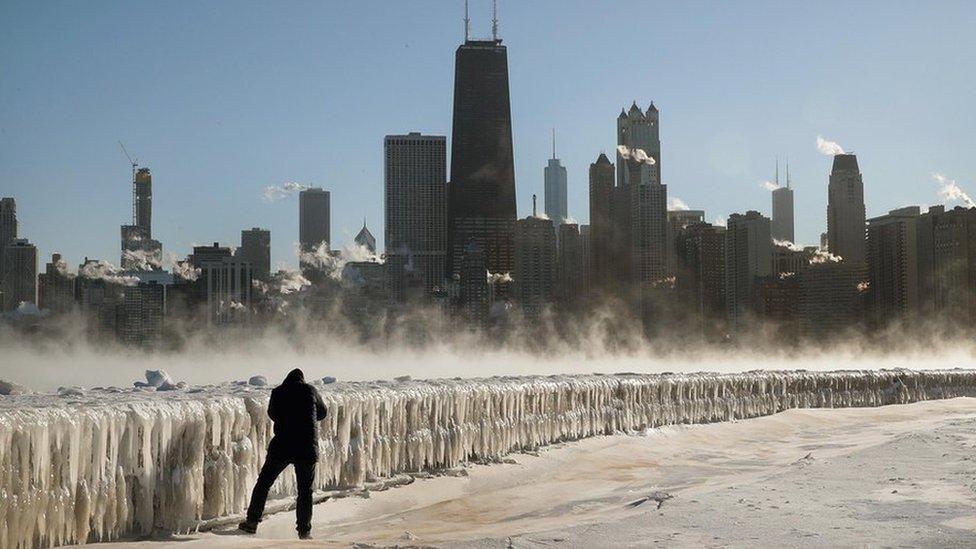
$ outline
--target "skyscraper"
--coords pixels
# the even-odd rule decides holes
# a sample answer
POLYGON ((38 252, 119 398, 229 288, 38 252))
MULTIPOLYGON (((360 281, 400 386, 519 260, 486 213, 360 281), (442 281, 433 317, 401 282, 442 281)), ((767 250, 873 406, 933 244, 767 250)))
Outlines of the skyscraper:
POLYGON ((354 242, 359 246, 363 247, 371 253, 376 254, 376 240, 367 227, 366 220, 364 220, 363 226, 354 239, 354 242))
POLYGON ((161 268, 162 260, 162 244, 152 238, 152 176, 149 168, 143 167, 133 172, 132 191, 132 225, 121 225, 121 265, 124 270, 153 270, 161 268))
POLYGON ((770 219, 755 211, 749 211, 745 214, 733 213, 728 219, 726 235, 726 302, 730 321, 735 327, 750 311, 754 311, 757 304, 757 289, 760 278, 768 276, 772 273, 772 245, 770 233, 770 219))
POLYGON ((299 195, 299 239, 301 251, 306 253, 314 250, 324 243, 328 247, 331 243, 330 192, 317 187, 302 190, 299 195))
POLYGON ((794 198, 791 183, 788 163, 786 169, 786 187, 779 187, 779 179, 778 164, 777 162, 776 178, 775 182, 778 188, 774 189, 771 193, 772 204, 771 233, 773 239, 784 241, 795 242, 794 227, 794 198))
POLYGON ((447 232, 446 137, 412 132, 406 135, 389 135, 384 138, 385 218, 385 245, 389 275, 393 296, 402 300, 408 279, 419 278, 427 294, 442 285, 446 273, 447 232))
POLYGON ((456 51, 453 125, 448 217, 448 274, 460 274, 462 263, 461 259, 470 242, 475 242, 484 254, 487 269, 498 274, 512 271, 514 256, 514 224, 516 217, 516 203, 512 132, 506 48, 496 36, 491 40, 466 40, 456 51))
POLYGON ((660 285, 667 275, 667 188, 658 181, 655 165, 651 160, 644 160, 632 156, 625 160, 624 167, 626 171, 623 187, 617 189, 621 199, 618 203, 615 213, 626 211, 623 220, 630 260, 629 282, 642 289, 660 285))
POLYGON ((557 228, 568 218, 567 177, 567 171, 556 156, 555 143, 555 134, 553 130, 552 156, 544 170, 544 189, 545 213, 553 222, 557 228))
POLYGON ((614 265, 615 249, 620 243, 613 220, 613 209, 615 186, 615 168, 606 155, 601 153, 595 162, 590 164, 589 173, 590 240, 589 268, 590 272, 590 288, 597 293, 607 293, 614 285, 614 265))
POLYGON ((555 233, 552 220, 535 215, 535 196, 533 196, 533 215, 517 221, 515 225, 515 262, 513 275, 517 300, 528 317, 535 317, 541 313, 546 304, 552 302, 555 291, 555 258, 556 254, 555 233))
POLYGON ((944 206, 931 206, 928 211, 920 216, 917 222, 917 247, 919 275, 919 296, 924 313, 936 313, 949 319, 965 323, 976 322, 976 208, 955 207, 947 212, 944 206))
POLYGON ((54 253, 50 262, 46 264, 45 272, 38 275, 38 307, 54 313, 68 312, 72 308, 74 301, 74 276, 68 273, 66 264, 62 259, 60 254, 54 253))
POLYGON ((829 179, 827 220, 828 248, 831 254, 839 256, 855 268, 862 268, 865 264, 865 212, 863 183, 856 156, 852 154, 839 154, 834 156, 832 169, 829 179))
POLYGON ((251 263, 253 279, 266 282, 270 279, 271 269, 271 254, 270 249, 271 235, 269 230, 255 227, 249 230, 241 230, 241 245, 236 254, 240 259, 251 263))
POLYGON ((0 304, 0 311, 7 311, 15 309, 23 302, 37 304, 37 254, 35 246, 26 239, 15 239, 7 243, 0 251, 1 261, 4 270, 0 274, 0 293, 4 301, 0 304))
MULTIPOLYGON (((659 112, 652 101, 646 111, 642 112, 635 101, 627 112, 622 109, 617 119, 617 146, 624 146, 628 149, 641 149, 654 160, 654 169, 657 182, 661 182, 661 146, 659 134, 659 112)), ((616 165, 618 186, 623 184, 625 174, 624 165, 624 158, 618 151, 616 165)))
POLYGON ((917 311, 918 302, 918 260, 916 230, 921 208, 917 206, 896 209, 885 215, 868 220, 867 229, 867 246, 868 302, 872 318, 880 322, 917 311))
POLYGON ((695 224, 704 223, 705 214, 704 210, 667 210, 667 234, 666 245, 667 273, 671 275, 676 273, 677 256, 679 243, 678 238, 683 229, 695 224))
POLYGON ((700 328, 703 333, 707 322, 726 315, 725 284, 726 228, 702 222, 688 225, 676 230, 676 258, 675 265, 676 285, 683 302, 691 306, 696 313, 700 328))
MULTIPOLYGON (((10 197, 5 197, 0 200, 0 274, 3 274, 3 249, 8 243, 17 238, 18 234, 18 227, 16 213, 16 203, 14 198, 10 197)), ((1 285, 3 280, 0 280, 1 285)))
POLYGON ((584 237, 580 231, 580 227, 576 224, 563 224, 558 227, 556 281, 555 298, 565 307, 577 303, 584 294, 586 289, 586 279, 587 257, 585 253, 584 237))

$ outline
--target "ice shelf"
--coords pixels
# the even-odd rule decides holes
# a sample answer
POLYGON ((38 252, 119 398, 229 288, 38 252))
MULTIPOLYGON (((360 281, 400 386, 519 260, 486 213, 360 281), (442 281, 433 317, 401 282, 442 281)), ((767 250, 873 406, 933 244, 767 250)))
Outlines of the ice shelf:
MULTIPOLYGON (((561 441, 642 430, 663 425, 717 422, 763 416, 798 407, 863 407, 976 395, 976 370, 883 370, 879 371, 760 371, 732 374, 595 375, 317 384, 330 413, 320 428, 320 454, 315 487, 322 490, 352 488, 396 474, 454 468, 474 460, 494 460, 511 453, 561 441)), ((44 547, 154 533, 190 531, 203 520, 243 512, 272 432, 266 409, 270 388, 239 383, 169 392, 98 389, 60 395, 0 396, 0 547, 44 547)), ((294 492, 293 475, 285 473, 272 491, 280 498, 294 492)))

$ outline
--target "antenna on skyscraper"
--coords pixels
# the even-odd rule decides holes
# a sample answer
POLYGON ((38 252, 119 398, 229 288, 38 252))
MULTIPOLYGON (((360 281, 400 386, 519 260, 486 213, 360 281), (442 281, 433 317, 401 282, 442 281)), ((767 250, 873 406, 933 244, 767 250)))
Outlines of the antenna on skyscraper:
POLYGON ((552 158, 556 160, 556 147, 555 132, 555 128, 552 128, 552 158))
POLYGON ((533 211, 532 215, 533 217, 537 217, 537 195, 533 193, 532 197, 533 203, 533 211))
POLYGON ((497 6, 497 0, 493 0, 492 30, 492 35, 493 41, 498 42, 498 29, 497 6))
POLYGON ((788 189, 791 188, 790 174, 789 169, 789 164, 788 157, 787 155, 786 162, 786 186, 788 189))
POLYGON ((776 165, 775 172, 775 177, 774 182, 778 188, 779 184, 779 172, 778 155, 776 155, 775 158, 776 165))
POLYGON ((465 6, 464 29, 464 34, 465 42, 469 41, 470 27, 469 8, 469 4, 468 0, 465 0, 465 6))

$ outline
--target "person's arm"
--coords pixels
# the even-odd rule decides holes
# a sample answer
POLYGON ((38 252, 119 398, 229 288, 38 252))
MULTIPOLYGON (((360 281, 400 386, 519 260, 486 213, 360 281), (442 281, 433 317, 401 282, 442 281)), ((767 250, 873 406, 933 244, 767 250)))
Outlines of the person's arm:
POLYGON ((320 421, 325 419, 327 415, 327 411, 324 402, 321 397, 317 390, 313 389, 314 394, 316 402, 316 420, 320 421))
POLYGON ((271 397, 269 401, 268 410, 268 415, 273 421, 277 421, 276 398, 276 391, 272 390, 271 397))

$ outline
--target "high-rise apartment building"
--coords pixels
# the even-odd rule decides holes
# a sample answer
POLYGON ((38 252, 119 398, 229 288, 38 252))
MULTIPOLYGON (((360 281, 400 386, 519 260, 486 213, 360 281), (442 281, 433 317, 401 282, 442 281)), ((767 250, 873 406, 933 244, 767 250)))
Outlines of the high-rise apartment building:
POLYGON ((430 295, 436 287, 442 287, 446 272, 447 228, 446 137, 429 135, 412 132, 405 135, 389 135, 384 138, 385 220, 385 246, 392 293, 395 299, 402 300, 409 280, 419 279, 426 293, 430 295))
POLYGON ((828 248, 830 253, 841 258, 856 268, 864 268, 866 259, 864 187, 856 156, 852 154, 838 154, 833 157, 833 165, 829 179, 827 221, 828 248))
POLYGON ((447 272, 453 276, 462 270, 462 257, 472 241, 484 252, 487 269, 495 274, 512 272, 514 264, 514 224, 517 217, 511 116, 506 48, 496 36, 493 40, 467 40, 456 50, 452 145, 448 216, 448 243, 447 272))
POLYGON ((0 275, 0 294, 2 294, 2 303, 0 303, 0 311, 9 311, 15 309, 23 302, 37 304, 37 248, 26 239, 15 238, 6 243, 0 250, 0 263, 4 267, 0 275))
POLYGON ((625 174, 623 187, 618 188, 619 202, 614 214, 625 213, 619 217, 627 237, 625 239, 629 250, 629 282, 634 288, 645 289, 661 285, 667 276, 667 187, 658 181, 654 163, 631 157, 624 161, 625 174))
POLYGON ((526 315, 530 317, 537 317, 546 305, 552 302, 555 293, 556 249, 555 240, 556 236, 551 218, 537 217, 533 206, 533 215, 517 221, 515 227, 515 262, 513 274, 516 298, 526 315))
POLYGON ((726 236, 726 301, 729 319, 734 327, 738 327, 743 319, 757 307, 757 290, 760 278, 769 276, 772 272, 772 245, 770 233, 770 219, 755 211, 749 211, 745 214, 734 213, 728 218, 726 236))
POLYGON ((667 237, 666 241, 667 247, 666 253, 667 265, 666 271, 671 275, 676 273, 676 261, 677 247, 679 246, 678 237, 683 229, 695 224, 704 223, 705 214, 704 210, 667 210, 667 237))
POLYGON ((947 211, 943 206, 932 206, 926 213, 919 216, 916 229, 917 243, 919 289, 918 293, 922 312, 929 314, 933 313, 952 320, 971 323, 976 322, 976 208, 957 207, 947 211))
POLYGON ((700 328, 704 333, 705 327, 726 314, 725 285, 726 228, 702 222, 688 225, 678 230, 675 236, 676 246, 675 268, 676 286, 682 303, 692 306, 698 319, 700 328))
POLYGON ((914 206, 893 210, 888 214, 867 220, 867 241, 868 304, 871 316, 875 321, 882 322, 917 311, 919 282, 918 275, 917 222, 920 215, 920 207, 914 206))
POLYGON ((615 168, 607 156, 601 153, 595 162, 590 164, 589 173, 590 241, 589 267, 591 291, 601 294, 610 293, 616 285, 615 268, 615 257, 619 262, 618 248, 621 244, 622 235, 617 234, 617 227, 614 223, 613 211, 615 191, 615 168))
POLYGON ((63 313, 71 310, 74 303, 74 276, 67 272, 67 267, 60 254, 54 253, 50 262, 46 264, 45 272, 38 275, 38 307, 53 313, 63 313))
POLYGON ((124 270, 144 271, 161 269, 162 261, 162 244, 153 238, 152 231, 152 176, 149 168, 143 167, 133 172, 132 191, 132 224, 121 226, 121 260, 120 264, 124 270))
POLYGON ((585 252, 584 236, 580 233, 580 227, 576 224, 564 223, 558 227, 556 278, 555 298, 563 307, 578 303, 586 293, 586 274, 588 257, 585 252))

